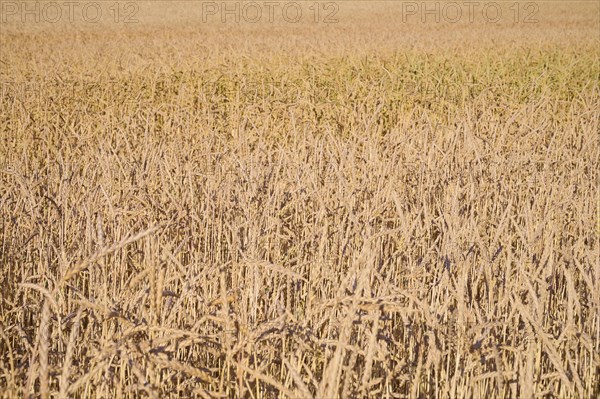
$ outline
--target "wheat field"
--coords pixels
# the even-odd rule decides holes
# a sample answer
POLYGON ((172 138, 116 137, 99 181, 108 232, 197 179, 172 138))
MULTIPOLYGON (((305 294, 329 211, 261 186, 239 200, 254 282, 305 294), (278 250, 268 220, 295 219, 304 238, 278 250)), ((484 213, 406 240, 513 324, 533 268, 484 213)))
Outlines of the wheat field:
POLYGON ((600 204, 598 190, 600 111, 600 5, 596 2, 492 2, 503 12, 494 22, 479 9, 470 19, 462 2, 461 18, 449 17, 449 2, 352 1, 296 3, 304 16, 294 23, 278 12, 292 2, 280 2, 272 22, 261 3, 191 1, 81 2, 68 19, 61 3, 1 1, 0 20, 0 397, 7 398, 587 398, 600 396, 600 204), (100 7, 98 22, 79 12, 89 3, 100 7), (256 7, 263 13, 260 21, 251 20, 256 7))

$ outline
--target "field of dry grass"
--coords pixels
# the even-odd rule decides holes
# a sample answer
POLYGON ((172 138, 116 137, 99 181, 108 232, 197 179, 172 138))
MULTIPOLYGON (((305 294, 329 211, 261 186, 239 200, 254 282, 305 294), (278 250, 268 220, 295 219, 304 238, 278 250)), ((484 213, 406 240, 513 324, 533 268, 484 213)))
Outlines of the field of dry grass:
POLYGON ((0 396, 4 398, 489 398, 586 398, 600 395, 600 205, 598 191, 600 108, 600 6, 595 2, 500 2, 503 17, 493 23, 478 15, 454 23, 410 13, 406 2, 363 1, 335 2, 335 22, 315 21, 314 3, 302 3, 304 19, 292 24, 277 14, 274 21, 236 22, 207 14, 202 1, 154 2, 101 2, 104 17, 92 24, 74 12, 74 20, 44 21, 44 2, 3 2, 0 15, 0 396), (122 13, 134 10, 134 23, 124 24, 122 13), (22 21, 24 6, 39 13, 22 21), (121 20, 114 22, 115 3, 121 20))

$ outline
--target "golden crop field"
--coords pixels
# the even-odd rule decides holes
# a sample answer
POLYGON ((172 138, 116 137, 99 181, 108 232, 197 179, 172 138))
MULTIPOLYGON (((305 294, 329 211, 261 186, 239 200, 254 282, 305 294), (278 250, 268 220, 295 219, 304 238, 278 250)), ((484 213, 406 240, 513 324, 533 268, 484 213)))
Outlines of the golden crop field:
POLYGON ((600 164, 600 3, 593 1, 458 1, 87 1, 61 2, 0 0, 0 398, 588 398, 600 396, 600 164))

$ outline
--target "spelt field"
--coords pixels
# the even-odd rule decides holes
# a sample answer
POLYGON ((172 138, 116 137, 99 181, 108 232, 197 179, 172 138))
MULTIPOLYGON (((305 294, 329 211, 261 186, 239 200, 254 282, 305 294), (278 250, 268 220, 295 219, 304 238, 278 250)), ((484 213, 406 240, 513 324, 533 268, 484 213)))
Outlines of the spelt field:
POLYGON ((587 398, 600 396, 600 178, 600 5, 596 2, 499 2, 503 16, 493 23, 479 13, 452 21, 423 13, 424 2, 369 1, 301 3, 303 19, 293 23, 276 12, 273 20, 248 21, 248 15, 222 15, 222 4, 197 1, 155 2, 100 2, 103 17, 93 23, 78 11, 50 22, 48 2, 1 1, 0 20, 0 397, 7 398, 587 398))

